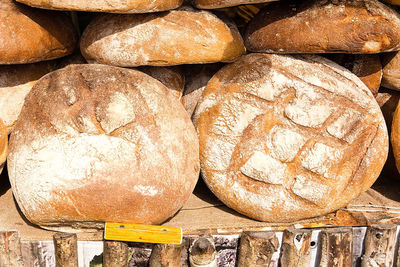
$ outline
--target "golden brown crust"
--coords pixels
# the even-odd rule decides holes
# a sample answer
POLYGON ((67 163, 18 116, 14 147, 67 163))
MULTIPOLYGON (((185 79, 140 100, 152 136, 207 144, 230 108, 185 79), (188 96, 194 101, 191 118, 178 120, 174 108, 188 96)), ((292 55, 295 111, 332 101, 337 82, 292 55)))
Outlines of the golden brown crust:
POLYGON ((256 4, 277 1, 279 0, 194 0, 194 4, 195 4, 197 8, 204 9, 214 9, 228 7, 246 4, 256 4))
POLYGON ((185 84, 185 77, 182 69, 180 66, 164 67, 159 67, 145 66, 138 69, 156 79, 165 85, 177 98, 177 99, 181 100, 185 84))
POLYGON ((400 91, 400 54, 397 52, 392 52, 390 53, 382 53, 381 56, 383 68, 382 86, 391 89, 400 91))
POLYGON ((127 15, 106 14, 95 18, 88 26, 81 37, 81 52, 88 62, 94 62, 126 67, 131 67, 144 65, 163 66, 186 64, 205 63, 224 61, 232 61, 246 52, 243 41, 236 27, 232 24, 224 22, 212 13, 205 11, 198 11, 188 7, 184 7, 177 10, 160 13, 149 14, 127 15))
POLYGON ((257 14, 248 26, 245 37, 245 43, 247 50, 255 52, 290 53, 361 53, 366 54, 400 50, 400 16, 396 11, 376 0, 343 0, 335 1, 331 0, 325 1, 313 0, 297 2, 293 1, 282 1, 270 4, 257 14))
POLYGON ((21 4, 10 1, 0 1, 0 64, 16 64, 31 63, 58 58, 72 53, 76 47, 78 39, 70 18, 64 13, 40 10, 31 8, 21 4))
POLYGON ((367 54, 363 55, 351 54, 332 54, 327 56, 328 58, 334 61, 340 65, 348 69, 361 79, 366 86, 370 89, 372 94, 376 97, 381 84, 382 74, 383 74, 381 61, 380 60, 380 56, 377 54, 367 54))
POLYGON ((396 163, 397 170, 400 172, 400 105, 398 104, 394 113, 393 118, 391 130, 391 140, 393 152, 396 163))
POLYGON ((189 197, 197 181, 199 169, 198 156, 198 139, 193 126, 182 105, 160 82, 139 71, 100 65, 72 65, 44 76, 36 84, 27 97, 19 118, 10 139, 9 175, 14 195, 22 211, 30 221, 43 227, 93 227, 104 221, 112 221, 159 224, 174 214, 189 197))
POLYGON ((113 13, 146 13, 163 11, 178 8, 183 2, 183 0, 113 0, 101 0, 93 1, 71 0, 19 0, 17 1, 34 7, 49 9, 61 10, 102 12, 113 13))
POLYGON ((202 175, 210 189, 227 205, 239 212, 255 219, 274 222, 291 221, 318 216, 341 208, 373 184, 380 172, 387 157, 388 142, 386 126, 378 105, 368 88, 353 74, 331 61, 315 56, 288 56, 265 54, 250 54, 223 68, 209 81, 193 117, 199 135, 202 175))
POLYGON ((4 164, 7 158, 8 150, 8 136, 7 129, 0 119, 0 173, 1 173, 4 166, 4 164))

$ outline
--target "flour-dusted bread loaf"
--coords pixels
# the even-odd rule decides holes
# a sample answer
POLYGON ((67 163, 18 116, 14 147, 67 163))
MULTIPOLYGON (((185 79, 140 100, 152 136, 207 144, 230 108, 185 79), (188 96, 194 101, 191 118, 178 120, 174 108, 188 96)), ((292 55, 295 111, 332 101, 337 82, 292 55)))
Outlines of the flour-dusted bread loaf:
POLYGON ((183 0, 111 0, 99 0, 95 1, 79 0, 16 0, 19 2, 35 7, 47 9, 65 10, 86 11, 100 12, 121 13, 143 13, 163 11, 178 8, 183 2, 183 0))
POLYGON ((10 152, 8 160, 8 171, 14 195, 21 210, 30 222, 45 228, 59 229, 68 231, 74 228, 95 228, 103 226, 102 222, 107 221, 153 224, 160 224, 180 209, 193 190, 199 175, 199 164, 198 139, 193 125, 183 107, 162 83, 139 71, 102 65, 72 65, 44 76, 36 84, 28 95, 14 130, 10 138, 10 152))
POLYGON ((377 0, 313 0, 309 1, 283 1, 275 2, 267 6, 255 16, 248 26, 245 37, 245 43, 247 50, 255 52, 288 53, 375 53, 400 50, 400 15, 394 10, 377 0))
POLYGON ((184 92, 182 98, 182 102, 186 110, 191 117, 203 92, 208 82, 212 77, 224 64, 218 63, 214 64, 209 64, 197 65, 185 66, 186 82, 184 92))
POLYGON ((203 9, 215 9, 240 5, 248 4, 267 3, 265 2, 279 1, 277 0, 194 0, 194 3, 198 8, 203 9))
POLYGON ((55 69, 56 63, 55 61, 45 61, 37 63, 16 65, 4 65, 0 66, 0 118, 7 128, 8 132, 10 132, 14 126, 25 100, 25 98, 38 79, 55 69))
POLYGON ((41 10, 28 7, 10 0, 0 0, 0 64, 16 64, 31 63, 58 58, 72 53, 76 47, 78 39, 72 23, 70 19, 66 14, 59 12, 41 10))
POLYGON ((345 67, 357 76, 371 91, 374 96, 377 96, 381 83, 383 71, 382 70, 382 66, 379 54, 327 54, 327 57, 340 65, 345 67))
POLYGON ((7 158, 8 148, 8 138, 7 129, 6 127, 0 119, 0 173, 2 172, 4 165, 5 162, 7 158))
POLYGON ((147 74, 156 79, 165 85, 177 98, 177 99, 181 100, 183 93, 185 85, 185 77, 182 69, 180 66, 164 67, 158 67, 146 66, 144 67, 140 67, 139 70, 147 74))
POLYGON ((241 213, 258 220, 274 222, 292 221, 322 215, 342 207, 370 187, 378 176, 386 159, 388 148, 388 137, 385 123, 378 105, 368 88, 351 72, 329 60, 316 56, 290 56, 267 54, 250 54, 223 68, 209 81, 193 117, 199 135, 201 170, 202 176, 213 193, 225 204, 241 213))
POLYGON ((382 86, 386 87, 387 88, 395 90, 400 91, 400 54, 397 52, 393 52, 391 53, 383 53, 381 54, 383 69, 382 86))
POLYGON ((104 14, 94 19, 84 31, 81 41, 81 53, 88 61, 126 67, 146 65, 161 66, 202 63, 207 63, 223 61, 233 61, 245 52, 242 38, 234 25, 230 23, 226 23, 213 14, 207 11, 199 11, 188 7, 184 7, 177 10, 170 11, 163 13, 126 15, 104 14))

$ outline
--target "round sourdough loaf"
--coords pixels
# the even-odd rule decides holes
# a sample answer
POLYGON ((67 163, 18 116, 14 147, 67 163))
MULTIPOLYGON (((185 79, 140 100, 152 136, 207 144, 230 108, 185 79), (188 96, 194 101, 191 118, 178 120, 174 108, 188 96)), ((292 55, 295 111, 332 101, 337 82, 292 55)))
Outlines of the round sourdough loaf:
POLYGON ((63 10, 90 11, 97 12, 120 13, 141 13, 156 12, 174 9, 180 6, 183 2, 183 0, 110 0, 85 1, 79 0, 16 0, 19 2, 35 7, 49 9, 63 10))
POLYGON ((2 172, 4 165, 5 162, 7 158, 8 148, 8 136, 7 129, 1 120, 0 118, 0 173, 2 172))
POLYGON ((377 96, 381 83, 383 72, 380 57, 378 54, 326 54, 326 57, 334 61, 349 70, 357 76, 370 90, 375 97, 377 96))
POLYGON ((188 7, 163 13, 128 15, 106 14, 93 19, 84 32, 81 41, 81 52, 88 62, 94 62, 126 67, 146 65, 160 66, 231 61, 245 53, 243 41, 236 27, 232 24, 224 22, 215 15, 206 11, 199 11, 188 7))
POLYGON ((251 4, 264 3, 268 2, 277 1, 278 0, 194 0, 194 3, 198 8, 203 9, 214 9, 228 7, 246 4, 251 4))
POLYGON ((185 77, 183 71, 180 66, 164 67, 159 67, 145 66, 138 69, 156 79, 162 83, 175 95, 178 100, 181 100, 183 93, 185 85, 185 77))
POLYGON ((139 71, 95 64, 91 65, 72 65, 44 76, 36 84, 28 95, 14 130, 10 138, 10 151, 8 165, 9 176, 14 195, 24 215, 33 223, 45 228, 70 231, 74 228, 90 228, 103 227, 103 221, 134 223, 158 224, 166 220, 180 209, 193 190, 199 175, 198 140, 194 127, 183 107, 162 83, 139 71))
POLYGON ((397 51, 392 53, 381 53, 383 69, 382 86, 386 87, 387 88, 395 90, 400 91, 400 55, 397 51))
POLYGON ((56 65, 56 61, 46 61, 31 64, 11 65, 4 65, 0 66, 0 118, 6 126, 9 134, 14 126, 25 100, 25 98, 38 79, 55 69, 56 65))
POLYGON ((0 64, 16 64, 31 63, 58 58, 72 53, 76 47, 78 39, 72 23, 69 17, 65 14, 60 12, 48 11, 33 8, 8 0, 0 0, 0 64))
POLYGON ((333 62, 318 56, 290 56, 267 54, 250 54, 223 68, 209 81, 193 117, 199 136, 201 169, 202 175, 208 186, 222 202, 241 213, 258 220, 274 222, 293 221, 317 216, 337 210, 368 189, 377 178, 386 159, 388 148, 388 139, 386 125, 378 105, 368 88, 351 72, 333 62))
POLYGON ((400 50, 400 16, 395 10, 376 0, 312 0, 310 1, 281 1, 270 4, 257 14, 249 24, 244 38, 246 47, 249 51, 258 52, 288 53, 376 53, 400 50))
POLYGON ((395 111, 393 115, 392 125, 391 132, 391 141, 395 162, 398 171, 400 172, 400 107, 399 102, 397 102, 397 106, 395 111))

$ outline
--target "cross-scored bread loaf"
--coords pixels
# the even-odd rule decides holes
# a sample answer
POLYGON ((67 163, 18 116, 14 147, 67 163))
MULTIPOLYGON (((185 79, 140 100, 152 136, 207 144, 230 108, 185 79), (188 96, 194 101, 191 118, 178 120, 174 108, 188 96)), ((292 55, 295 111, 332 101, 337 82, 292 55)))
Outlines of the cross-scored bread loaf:
POLYGON ((239 212, 257 220, 276 222, 292 221, 322 215, 339 209, 370 187, 378 176, 387 157, 388 139, 386 126, 380 108, 369 90, 354 74, 333 62, 318 56, 290 56, 267 54, 250 54, 222 68, 209 82, 197 107, 193 118, 199 135, 201 170, 203 178, 211 190, 222 202, 239 212))
POLYGON ((156 224, 162 223, 180 209, 191 193, 198 179, 199 169, 198 139, 192 123, 184 108, 162 83, 139 71, 102 65, 92 65, 71 65, 63 69, 50 73, 39 80, 28 95, 14 130, 11 135, 8 168, 10 180, 14 195, 21 210, 31 222, 45 228, 68 230, 75 228, 95 228, 102 227, 104 221, 156 224))

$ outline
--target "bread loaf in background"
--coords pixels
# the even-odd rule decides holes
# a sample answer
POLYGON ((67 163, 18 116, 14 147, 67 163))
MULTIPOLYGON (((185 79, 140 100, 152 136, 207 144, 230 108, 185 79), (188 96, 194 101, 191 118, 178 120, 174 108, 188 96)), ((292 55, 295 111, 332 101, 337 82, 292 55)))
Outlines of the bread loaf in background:
POLYGON ((194 3, 197 8, 202 9, 215 9, 240 5, 249 4, 265 3, 268 2, 279 1, 277 0, 194 0, 194 3))
POLYGON ((185 66, 185 72, 186 82, 184 92, 182 98, 182 102, 186 110, 191 117, 203 92, 208 82, 212 77, 224 64, 218 63, 214 64, 192 65, 185 66))
POLYGON ((1 120, 0 118, 0 173, 2 172, 4 165, 5 161, 6 162, 8 151, 8 138, 7 129, 1 120))
POLYGON ((183 93, 185 85, 185 77, 182 69, 180 66, 164 67, 160 67, 144 66, 137 69, 147 74, 156 79, 165 85, 177 98, 177 99, 181 100, 183 93))
POLYGON ((379 107, 369 89, 351 72, 333 62, 321 57, 311 55, 293 56, 266 54, 249 54, 224 67, 209 81, 196 109, 193 119, 199 135, 200 149, 201 174, 211 191, 228 206, 245 215, 258 220, 273 222, 288 222, 322 215, 336 210, 344 206, 370 187, 379 175, 387 156, 388 140, 386 125, 379 107))
POLYGON ((109 14, 100 15, 92 21, 85 30, 81 39, 81 52, 89 63, 94 62, 125 67, 131 67, 145 65, 162 66, 186 64, 209 63, 223 61, 232 61, 245 53, 243 41, 235 25, 230 23, 226 23, 210 12, 195 10, 189 7, 182 8, 162 13, 125 15, 109 14))
POLYGON ((108 66, 87 64, 69 66, 46 75, 39 80, 28 95, 14 130, 10 138, 10 152, 8 160, 8 170, 13 193, 21 210, 28 220, 44 228, 67 231, 89 228, 102 228, 104 221, 115 221, 126 223, 160 224, 178 211, 191 194, 199 175, 199 164, 198 139, 194 127, 182 105, 162 83, 139 71, 108 66))
POLYGON ((400 91, 400 54, 397 52, 392 52, 390 53, 382 53, 381 56, 383 68, 382 86, 383 86, 387 88, 395 90, 400 91))
POLYGON ((377 0, 330 0, 324 1, 313 0, 309 1, 280 1, 272 3, 259 12, 249 24, 244 38, 246 47, 249 51, 275 53, 350 53, 363 54, 376 53, 400 50, 400 16, 396 11, 377 0))
POLYGON ((56 65, 56 61, 46 61, 37 63, 16 65, 4 65, 0 66, 0 118, 6 127, 9 134, 14 126, 23 105, 26 96, 34 85, 36 81, 46 74, 54 70, 56 65))
POLYGON ((332 60, 340 65, 345 67, 353 73, 371 90, 372 94, 376 97, 381 84, 382 76, 383 75, 382 66, 379 55, 377 54, 326 54, 326 57, 332 60))
POLYGON ((143 13, 163 11, 178 8, 183 2, 183 0, 111 0, 113 1, 107 0, 86 1, 78 0, 19 0, 17 1, 34 7, 49 9, 84 11, 104 12, 111 13, 143 13))
POLYGON ((71 54, 77 46, 78 37, 69 16, 61 12, 47 11, 33 8, 8 0, 0 0, 0 64, 18 64, 31 63, 58 58, 71 54))

